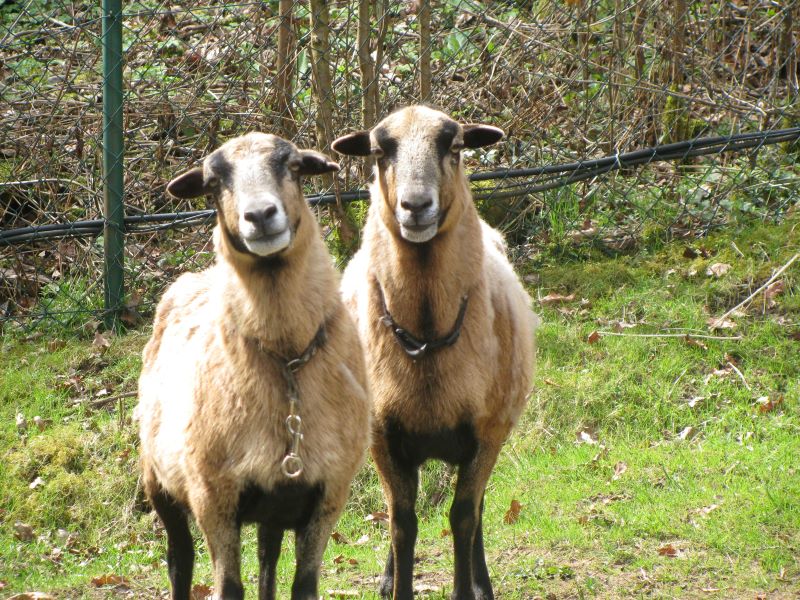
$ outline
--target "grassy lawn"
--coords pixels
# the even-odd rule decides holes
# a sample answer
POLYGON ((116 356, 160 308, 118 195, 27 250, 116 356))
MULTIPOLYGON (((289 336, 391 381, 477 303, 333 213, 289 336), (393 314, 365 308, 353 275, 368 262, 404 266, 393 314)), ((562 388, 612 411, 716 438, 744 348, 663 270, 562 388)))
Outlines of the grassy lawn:
MULTIPOLYGON (((587 251, 549 251, 520 266, 544 321, 540 330, 536 387, 525 415, 504 450, 486 496, 485 534, 491 573, 498 598, 797 598, 800 593, 800 285, 800 261, 787 270, 769 298, 761 294, 745 312, 730 316, 736 328, 710 331, 706 322, 744 299, 800 248, 800 219, 796 214, 780 225, 763 225, 610 259, 587 251), (687 332, 735 339, 638 336, 687 332), (731 266, 723 275, 706 274, 717 262, 731 266), (568 299, 553 303, 554 293, 568 299)), ((0 373, 0 599, 25 591, 48 591, 59 598, 160 597, 167 588, 163 531, 142 502, 137 481, 136 434, 130 417, 141 349, 149 332, 138 331, 104 342, 49 335, 30 340, 4 336, 0 373), (125 578, 125 586, 92 585, 116 582, 109 574, 125 578), (17 414, 23 414, 28 429, 17 427, 17 414)), ((376 582, 388 550, 389 534, 379 515, 385 509, 375 471, 368 463, 354 482, 352 498, 325 555, 321 592, 324 596, 376 598, 376 582)), ((447 515, 452 474, 440 464, 425 467, 421 486, 417 581, 421 597, 446 598, 451 586, 452 554, 447 515)), ((257 568, 253 530, 245 532, 243 573, 253 598, 257 568)), ((279 585, 285 594, 292 576, 292 539, 285 537, 279 585)), ((194 581, 210 584, 209 559, 201 548, 194 581)))

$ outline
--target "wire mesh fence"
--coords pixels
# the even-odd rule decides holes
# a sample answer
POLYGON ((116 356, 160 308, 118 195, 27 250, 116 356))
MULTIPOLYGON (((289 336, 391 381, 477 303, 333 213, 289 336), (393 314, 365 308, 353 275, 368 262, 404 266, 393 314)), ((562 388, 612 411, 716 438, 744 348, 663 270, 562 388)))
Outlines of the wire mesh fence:
MULTIPOLYGON (((518 260, 527 260, 547 248, 588 244, 609 252, 628 252, 649 241, 703 235, 713 228, 754 219, 779 219, 798 202, 800 1, 566 0, 544 3, 524 1, 416 0, 402 3, 385 0, 233 2, 140 0, 123 5, 124 96, 125 320, 129 323, 148 313, 165 285, 181 272, 210 262, 210 206, 168 198, 165 183, 229 138, 254 129, 278 133, 302 146, 330 152, 329 143, 340 133, 367 128, 396 107, 422 101, 438 107, 464 122, 486 122, 503 128, 508 136, 499 145, 464 157, 483 216, 506 233, 518 260), (618 159, 645 147, 718 136, 725 138, 706 153, 691 143, 670 154, 644 153, 636 163, 618 159), (788 130, 786 134, 743 144, 724 136, 788 130)), ((0 0, 0 320, 10 328, 40 324, 92 329, 103 308, 103 228, 102 8, 94 1, 0 0)), ((347 202, 365 188, 369 170, 361 161, 343 160, 340 174, 306 191, 322 195, 317 211, 332 250, 342 262, 355 246, 365 201, 347 202)))

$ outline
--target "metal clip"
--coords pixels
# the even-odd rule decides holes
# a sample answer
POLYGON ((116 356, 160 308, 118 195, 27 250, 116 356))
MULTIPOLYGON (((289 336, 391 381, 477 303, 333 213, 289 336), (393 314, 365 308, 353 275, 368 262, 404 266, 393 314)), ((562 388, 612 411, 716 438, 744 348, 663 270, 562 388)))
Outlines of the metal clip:
POLYGON ((281 464, 282 473, 289 478, 296 478, 303 472, 303 463, 299 455, 292 453, 288 453, 284 458, 281 464))

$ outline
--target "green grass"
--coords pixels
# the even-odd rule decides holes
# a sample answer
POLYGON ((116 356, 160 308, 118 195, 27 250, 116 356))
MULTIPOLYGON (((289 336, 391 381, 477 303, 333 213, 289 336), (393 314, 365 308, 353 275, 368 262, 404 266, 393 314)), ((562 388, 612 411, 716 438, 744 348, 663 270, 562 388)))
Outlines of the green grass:
MULTIPOLYGON (((798 250, 800 220, 795 215, 780 225, 761 225, 693 242, 679 242, 613 259, 582 252, 581 261, 552 251, 519 268, 538 279, 532 295, 575 294, 575 300, 558 307, 541 307, 536 387, 523 419, 504 450, 486 493, 485 535, 491 574, 499 598, 757 598, 795 598, 800 591, 800 417, 800 339, 799 262, 783 274, 784 290, 772 308, 755 301, 746 315, 734 316, 737 328, 717 335, 742 337, 738 340, 703 339, 693 345, 681 337, 602 337, 589 344, 592 331, 615 331, 615 323, 634 324, 619 331, 624 334, 680 332, 709 334, 706 321, 742 301, 798 250), (720 279, 704 274, 717 261, 733 265, 720 279), (522 504, 516 523, 503 522, 513 499, 522 504), (688 245, 701 252, 697 258, 684 257, 688 245), (770 411, 762 410, 763 396, 777 405, 770 411), (579 442, 581 431, 594 443, 579 442)), ((91 578, 110 573, 126 577, 136 597, 151 598, 167 587, 163 531, 143 504, 137 482, 135 429, 129 417, 136 400, 127 397, 99 407, 85 402, 134 390, 146 330, 114 339, 106 352, 89 341, 4 338, 0 377, 0 579, 5 585, 0 598, 24 591, 47 590, 62 598, 112 598, 114 591, 91 586, 91 578), (36 538, 24 543, 13 536, 16 521, 32 526, 36 538), (30 425, 25 436, 16 431, 16 413, 23 413, 30 425), (31 423, 36 414, 50 421, 41 432, 31 423), (38 476, 44 481, 32 491, 29 486, 38 476)), ((352 497, 337 529, 348 543, 330 542, 324 560, 321 590, 348 590, 373 599, 390 540, 386 526, 364 518, 385 508, 377 478, 369 463, 354 482, 352 497)), ((418 584, 428 587, 424 597, 445 598, 451 586, 452 555, 447 516, 452 474, 440 463, 424 468, 419 507, 418 584)), ((245 530, 243 574, 253 598, 257 566, 253 528, 245 530)), ((286 535, 279 576, 279 589, 288 590, 293 572, 291 535, 286 535)), ((197 533, 199 559, 194 581, 210 584, 209 559, 197 533)))

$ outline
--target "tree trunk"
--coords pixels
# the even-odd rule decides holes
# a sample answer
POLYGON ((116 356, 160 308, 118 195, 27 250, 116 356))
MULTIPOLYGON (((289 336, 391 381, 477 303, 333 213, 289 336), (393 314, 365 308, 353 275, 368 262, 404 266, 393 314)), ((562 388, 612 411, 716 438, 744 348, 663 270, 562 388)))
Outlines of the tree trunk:
MULTIPOLYGON (((310 14, 313 93, 317 107, 315 114, 315 126, 317 137, 317 146, 322 152, 331 153, 330 145, 332 141, 334 92, 331 75, 331 60, 329 36, 330 30, 330 18, 326 0, 310 0, 310 14)), ((336 195, 336 203, 333 207, 332 216, 339 230, 339 237, 345 246, 351 246, 355 236, 355 229, 346 214, 334 175, 326 175, 323 179, 326 185, 334 188, 336 195)))
POLYGON ((418 13, 419 29, 419 38, 420 42, 419 51, 420 80, 419 97, 420 102, 429 102, 431 93, 431 4, 433 0, 420 0, 418 13))
POLYGON ((278 39, 275 87, 276 98, 275 107, 277 114, 276 125, 284 137, 291 139, 296 135, 296 125, 293 110, 292 102, 294 94, 294 60, 296 44, 293 27, 292 18, 293 0, 280 0, 279 7, 280 25, 278 33, 278 39))

